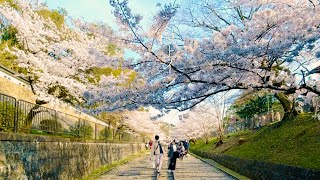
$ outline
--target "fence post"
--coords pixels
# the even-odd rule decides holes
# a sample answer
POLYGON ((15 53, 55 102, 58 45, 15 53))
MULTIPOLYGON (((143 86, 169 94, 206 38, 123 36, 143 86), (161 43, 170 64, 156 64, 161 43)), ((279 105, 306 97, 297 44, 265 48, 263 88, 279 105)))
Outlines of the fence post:
POLYGON ((95 123, 95 139, 97 139, 97 123, 95 123))
POLYGON ((58 111, 54 110, 54 116, 55 122, 55 126, 54 130, 55 134, 56 134, 60 133, 58 131, 58 125, 57 112, 58 111))
POLYGON ((15 103, 14 104, 15 108, 14 106, 14 132, 18 132, 18 100, 17 102, 16 98, 14 98, 15 103))
POLYGON ((80 133, 81 123, 81 119, 79 117, 78 130, 78 136, 80 139, 80 133))

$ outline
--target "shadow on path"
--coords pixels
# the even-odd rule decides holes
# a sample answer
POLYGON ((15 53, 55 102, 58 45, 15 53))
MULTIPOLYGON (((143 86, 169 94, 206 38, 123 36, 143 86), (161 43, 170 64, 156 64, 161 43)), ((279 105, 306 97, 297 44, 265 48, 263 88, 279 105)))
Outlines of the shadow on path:
POLYGON ((165 180, 189 180, 200 179, 204 180, 223 179, 234 179, 223 172, 212 166, 192 156, 183 159, 183 161, 178 160, 176 169, 175 173, 167 172, 168 162, 168 157, 164 157, 163 166, 160 172, 161 173, 157 173, 153 167, 152 169, 152 161, 150 161, 149 152, 133 160, 122 166, 117 167, 109 172, 99 177, 99 179, 108 180, 165 180))

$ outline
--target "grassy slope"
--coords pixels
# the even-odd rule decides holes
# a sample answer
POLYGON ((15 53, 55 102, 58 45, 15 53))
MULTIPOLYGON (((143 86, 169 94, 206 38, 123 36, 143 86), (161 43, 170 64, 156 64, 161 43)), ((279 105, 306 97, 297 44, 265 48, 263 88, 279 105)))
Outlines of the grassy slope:
POLYGON ((215 139, 212 139, 208 145, 204 145, 203 142, 199 142, 191 148, 216 153, 223 153, 229 155, 258 160, 304 167, 314 169, 320 169, 320 121, 314 120, 310 114, 300 114, 297 118, 290 122, 285 123, 280 128, 275 128, 274 125, 268 126, 255 133, 249 132, 245 132, 234 134, 225 140, 225 144, 217 148, 213 148, 214 146, 215 139), (245 142, 240 144, 239 139, 243 142, 245 142))

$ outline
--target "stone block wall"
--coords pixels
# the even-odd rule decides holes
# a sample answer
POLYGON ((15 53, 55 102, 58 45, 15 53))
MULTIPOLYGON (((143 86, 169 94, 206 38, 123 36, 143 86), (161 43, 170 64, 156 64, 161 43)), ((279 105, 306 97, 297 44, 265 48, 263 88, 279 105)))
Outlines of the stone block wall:
POLYGON ((320 170, 316 170, 303 168, 280 164, 277 164, 242 158, 231 156, 220 154, 215 154, 206 152, 196 151, 191 151, 201 157, 206 158, 212 159, 218 163, 236 172, 252 179, 313 179, 315 180, 320 178, 320 170))
POLYGON ((85 141, 74 140, 65 138, 59 138, 47 136, 41 136, 21 134, 0 133, 0 179, 27 179, 31 180, 50 179, 78 179, 90 173, 94 170, 104 165, 107 165, 145 149, 144 144, 134 144, 106 143, 89 140, 85 141))

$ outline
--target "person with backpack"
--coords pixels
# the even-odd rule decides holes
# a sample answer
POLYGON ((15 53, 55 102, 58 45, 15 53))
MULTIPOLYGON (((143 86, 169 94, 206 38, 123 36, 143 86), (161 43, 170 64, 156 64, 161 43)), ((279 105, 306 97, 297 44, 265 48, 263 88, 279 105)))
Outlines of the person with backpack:
POLYGON ((186 138, 185 143, 185 149, 186 153, 185 156, 188 157, 189 157, 189 153, 188 155, 189 152, 190 144, 188 140, 186 138))
POLYGON ((168 172, 174 172, 176 167, 176 160, 179 156, 178 148, 176 143, 174 139, 169 145, 168 150, 169 150, 168 155, 169 159, 168 172))
POLYGON ((155 156, 155 157, 156 170, 159 174, 162 166, 162 164, 164 151, 163 147, 160 142, 159 140, 159 136, 157 134, 155 137, 155 141, 153 143, 151 150, 151 155, 150 160, 152 160, 152 157, 155 156))

